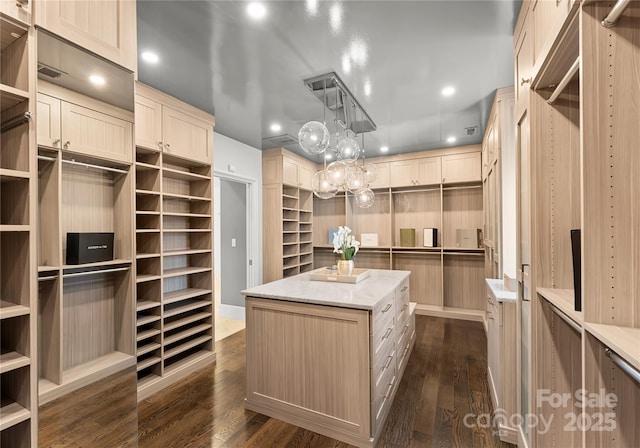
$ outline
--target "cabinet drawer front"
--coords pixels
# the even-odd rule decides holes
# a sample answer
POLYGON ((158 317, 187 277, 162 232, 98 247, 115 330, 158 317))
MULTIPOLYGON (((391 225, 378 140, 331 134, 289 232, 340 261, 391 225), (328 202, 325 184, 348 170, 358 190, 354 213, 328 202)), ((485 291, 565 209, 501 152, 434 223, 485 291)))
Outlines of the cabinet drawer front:
POLYGON ((395 373, 390 370, 388 375, 381 384, 381 393, 379 396, 375 396, 372 406, 372 415, 373 419, 372 426, 372 433, 376 432, 393 400, 392 392, 397 380, 395 373))
POLYGON ((396 304, 397 309, 396 320, 396 324, 398 331, 402 331, 402 325, 408 324, 409 312, 409 298, 407 294, 406 300, 404 300, 400 303, 396 304))
POLYGON ((405 340, 407 340, 403 347, 399 347, 397 351, 397 371, 402 372, 405 367, 407 361, 410 353, 410 349, 414 338, 416 334, 409 331, 407 331, 405 340))
POLYGON ((62 101, 62 117, 61 121, 62 127, 63 150, 90 155, 96 157, 131 163, 133 155, 133 127, 132 123, 83 107, 62 101))
POLYGON ((381 374, 386 370, 385 366, 389 365, 389 357, 394 357, 395 359, 395 354, 394 354, 396 346, 394 343, 385 343, 377 354, 374 358, 371 363, 373 373, 373 377, 374 381, 373 386, 378 381, 381 374))
POLYGON ((395 345, 396 336, 395 333, 395 316, 391 315, 390 319, 388 319, 383 327, 373 333, 372 338, 372 365, 382 353, 384 353, 389 345, 395 345))
POLYGON ((371 326, 372 334, 374 334, 385 328, 389 326, 389 319, 395 317, 395 294, 396 293, 392 292, 380 302, 380 305, 373 311, 372 316, 372 324, 371 326))

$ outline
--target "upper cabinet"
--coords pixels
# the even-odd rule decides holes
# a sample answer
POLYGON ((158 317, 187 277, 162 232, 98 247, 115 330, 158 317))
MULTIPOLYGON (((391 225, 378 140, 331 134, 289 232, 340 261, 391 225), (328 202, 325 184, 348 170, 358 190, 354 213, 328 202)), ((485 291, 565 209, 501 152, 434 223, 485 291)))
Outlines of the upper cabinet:
POLYGON ((316 165, 312 162, 302 158, 284 149, 273 149, 264 151, 262 163, 263 163, 263 185, 280 184, 312 191, 312 183, 316 170, 316 165))
POLYGON ((33 0, 2 0, 0 3, 0 13, 4 14, 17 20, 27 25, 31 25, 31 15, 33 0))
MULTIPOLYGON (((57 0, 40 0, 35 6, 35 24, 68 40, 102 57, 133 71, 136 67, 136 3, 132 0, 107 0, 79 1, 57 0)), ((16 1, 2 1, 0 3, 14 4, 16 1)))
POLYGON ((390 175, 390 184, 391 188, 398 187, 438 184, 441 182, 441 157, 424 157, 422 158, 391 162, 389 167, 390 175))
POLYGON ((211 163, 213 159, 213 132, 214 120, 213 116, 142 84, 138 83, 136 89, 135 110, 136 124, 136 146, 156 151, 160 151, 183 158, 204 163, 211 163))
POLYGON ((515 92, 516 116, 519 118, 526 109, 528 104, 529 94, 531 87, 533 64, 533 51, 532 34, 530 30, 531 26, 530 21, 526 20, 523 24, 520 33, 516 41, 514 54, 515 64, 515 92))
POLYGON ((37 145, 115 161, 128 163, 132 163, 133 133, 133 113, 98 101, 53 85, 41 82, 38 87, 52 94, 39 92, 37 96, 37 145))
POLYGON ((389 188, 390 184, 390 162, 378 162, 374 163, 370 163, 375 167, 375 177, 374 181, 369 184, 369 188, 373 189, 380 188, 389 188))
POLYGON ((481 152, 466 153, 442 156, 442 183, 451 183, 474 182, 481 180, 481 152))

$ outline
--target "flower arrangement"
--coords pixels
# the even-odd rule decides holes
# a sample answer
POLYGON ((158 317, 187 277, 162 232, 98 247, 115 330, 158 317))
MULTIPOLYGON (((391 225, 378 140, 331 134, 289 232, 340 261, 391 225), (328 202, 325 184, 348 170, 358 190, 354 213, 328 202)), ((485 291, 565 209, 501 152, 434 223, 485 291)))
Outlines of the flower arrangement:
POLYGON ((352 260, 355 255, 357 254, 360 244, 351 233, 351 229, 346 226, 339 226, 338 232, 334 233, 333 243, 334 247, 334 251, 332 252, 339 254, 342 260, 352 260))

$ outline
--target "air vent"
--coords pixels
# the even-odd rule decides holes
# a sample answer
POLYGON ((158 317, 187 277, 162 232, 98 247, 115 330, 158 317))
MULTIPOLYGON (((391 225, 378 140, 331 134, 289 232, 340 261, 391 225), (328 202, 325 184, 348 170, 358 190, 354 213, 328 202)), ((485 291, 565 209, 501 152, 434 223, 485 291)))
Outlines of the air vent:
POLYGON ((62 71, 54 68, 45 64, 39 63, 38 66, 38 73, 47 77, 55 79, 59 79, 62 75, 63 74, 67 74, 62 71))
POLYGON ((277 135, 279 136, 268 137, 263 139, 263 148, 267 149, 269 148, 284 147, 298 144, 298 139, 289 134, 277 135))
POLYGON ((465 130, 465 135, 468 136, 475 136, 479 135, 479 126, 475 126, 471 127, 466 127, 465 130))

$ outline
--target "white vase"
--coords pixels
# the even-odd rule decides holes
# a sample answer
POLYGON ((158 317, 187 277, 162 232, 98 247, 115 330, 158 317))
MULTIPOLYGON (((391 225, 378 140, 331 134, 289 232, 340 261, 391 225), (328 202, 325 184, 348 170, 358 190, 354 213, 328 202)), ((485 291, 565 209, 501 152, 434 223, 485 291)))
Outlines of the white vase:
POLYGON ((353 273, 354 267, 354 260, 344 260, 340 259, 337 263, 338 273, 340 275, 350 275, 353 273))

